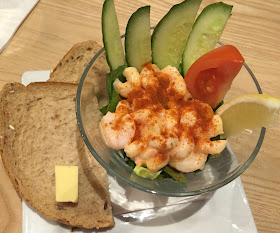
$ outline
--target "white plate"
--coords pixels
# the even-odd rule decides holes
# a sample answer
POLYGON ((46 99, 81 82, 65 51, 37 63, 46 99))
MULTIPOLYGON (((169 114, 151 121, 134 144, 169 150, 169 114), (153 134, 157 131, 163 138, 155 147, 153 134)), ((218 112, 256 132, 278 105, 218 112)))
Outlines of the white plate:
MULTIPOLYGON (((139 191, 126 186, 120 187, 116 181, 111 178, 110 192, 112 197, 114 217, 116 224, 114 228, 103 230, 74 231, 77 232, 93 232, 124 233, 131 232, 136 233, 145 231, 151 233, 155 232, 160 233, 178 233, 184 232, 199 233, 203 232, 210 233, 258 233, 255 224, 240 178, 238 178, 222 188, 213 193, 202 196, 191 202, 188 198, 169 198, 157 196, 139 191), (118 197, 121 194, 122 199, 121 206, 118 197), (143 208, 150 208, 145 210, 130 211, 143 208), (163 206, 163 203, 169 203, 169 206, 163 206), (124 207, 129 210, 124 210, 120 206, 124 207)), ((22 233, 69 233, 70 228, 53 221, 48 220, 38 214, 34 209, 30 207, 23 201, 22 212, 23 219, 22 224, 23 228, 22 233)), ((50 71, 31 71, 23 73, 22 82, 25 86, 32 82, 43 82, 49 79, 50 71)))
POLYGON ((7 45, 21 24, 38 2, 40 0, 12 0, 4 1, 6 0, 1 0, 0 3, 0 35, 1 33, 0 42, 0 54, 2 51, 7 45))

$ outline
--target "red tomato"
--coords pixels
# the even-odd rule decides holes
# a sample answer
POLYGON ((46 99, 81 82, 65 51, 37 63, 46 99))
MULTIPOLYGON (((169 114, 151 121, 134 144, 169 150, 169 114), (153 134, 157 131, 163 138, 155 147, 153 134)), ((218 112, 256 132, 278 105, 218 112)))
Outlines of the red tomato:
POLYGON ((227 92, 230 88, 233 80, 239 72, 242 66, 244 59, 238 50, 234 46, 228 45, 224 45, 213 50, 205 54, 195 61, 188 70, 185 76, 185 80, 188 90, 194 99, 198 99, 207 103, 214 109, 223 99, 227 92))

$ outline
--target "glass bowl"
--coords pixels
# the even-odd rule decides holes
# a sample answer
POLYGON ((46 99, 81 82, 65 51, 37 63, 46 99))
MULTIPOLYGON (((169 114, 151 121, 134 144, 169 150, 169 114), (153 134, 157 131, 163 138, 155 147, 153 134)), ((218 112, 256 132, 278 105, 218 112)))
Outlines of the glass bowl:
MULTIPOLYGON (((194 173, 190 173, 186 174, 187 182, 183 185, 170 179, 160 181, 147 179, 137 176, 131 167, 127 165, 123 158, 123 150, 114 150, 107 147, 102 138, 99 128, 99 123, 102 116, 98 109, 106 105, 107 92, 105 82, 106 74, 109 70, 106 61, 104 49, 103 47, 91 60, 84 71, 78 86, 76 102, 76 111, 78 126, 84 141, 94 158, 107 170, 108 174, 129 185, 137 189, 154 194, 177 197, 188 196, 193 196, 212 191, 222 187, 232 181, 243 173, 249 166, 257 155, 263 141, 265 133, 265 128, 253 130, 247 130, 235 136, 228 138, 228 144, 225 150, 221 153, 219 157, 214 158, 210 157, 207 162, 204 170, 194 173)), ((243 67, 238 75, 234 80, 231 88, 224 99, 225 101, 233 97, 247 93, 262 93, 261 89, 254 75, 248 66, 244 63, 243 67)), ((223 45, 221 43, 217 46, 223 45)))

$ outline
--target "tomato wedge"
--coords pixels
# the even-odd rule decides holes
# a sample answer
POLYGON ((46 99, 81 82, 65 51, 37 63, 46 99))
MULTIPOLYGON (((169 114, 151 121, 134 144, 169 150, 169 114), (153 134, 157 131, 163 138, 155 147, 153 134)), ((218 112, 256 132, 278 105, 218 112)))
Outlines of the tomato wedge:
POLYGON ((207 103, 214 109, 223 99, 227 92, 230 88, 233 80, 239 72, 243 64, 244 59, 238 50, 234 46, 228 45, 224 45, 213 50, 205 54, 196 60, 191 66, 188 70, 184 78, 187 86, 188 90, 194 99, 198 99, 207 103))

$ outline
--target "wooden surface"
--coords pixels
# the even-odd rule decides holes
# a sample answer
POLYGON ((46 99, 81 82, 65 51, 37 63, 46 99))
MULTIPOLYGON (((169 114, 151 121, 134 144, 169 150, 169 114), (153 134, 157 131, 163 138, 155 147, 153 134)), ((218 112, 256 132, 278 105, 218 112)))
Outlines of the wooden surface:
MULTIPOLYGON (((77 42, 93 39, 102 43, 101 26, 101 18, 102 0, 41 0, 21 26, 9 44, 0 55, 0 89, 6 82, 21 82, 21 76, 23 72, 33 70, 52 70, 63 55, 77 42)), ((280 0, 264 0, 228 1, 223 2, 234 5, 233 12, 221 39, 225 43, 235 45, 241 52, 257 78, 262 88, 264 93, 280 98, 280 0)), ((280 187, 280 125, 267 131, 264 142, 257 157, 249 168, 241 177, 257 227, 259 232, 280 233, 280 203, 279 199, 280 187)), ((0 162, 0 232, 10 233, 21 232, 21 201, 12 186, 0 162)), ((130 16, 138 7, 151 4, 151 25, 155 25, 174 3, 181 2, 177 0, 151 1, 144 0, 138 1, 131 1, 115 0, 116 7, 121 31, 123 33, 130 16)), ((204 0, 201 8, 214 1, 204 0)))

